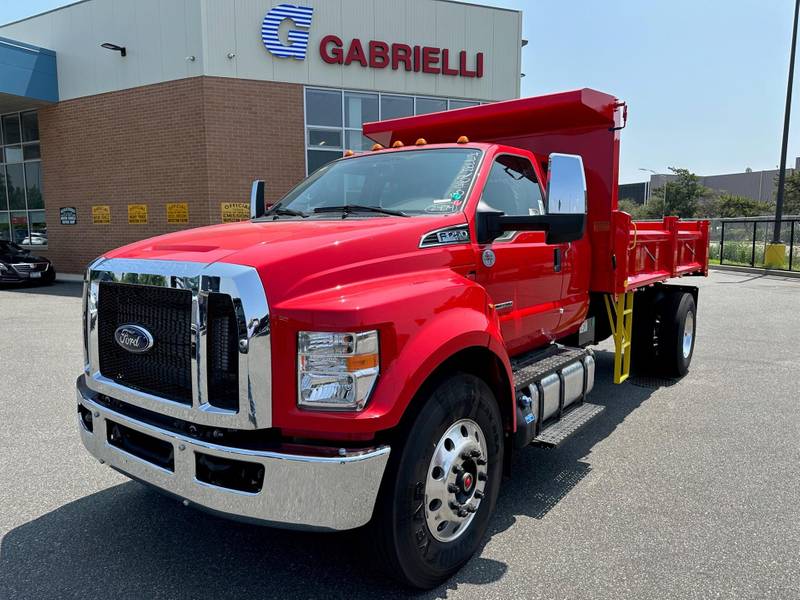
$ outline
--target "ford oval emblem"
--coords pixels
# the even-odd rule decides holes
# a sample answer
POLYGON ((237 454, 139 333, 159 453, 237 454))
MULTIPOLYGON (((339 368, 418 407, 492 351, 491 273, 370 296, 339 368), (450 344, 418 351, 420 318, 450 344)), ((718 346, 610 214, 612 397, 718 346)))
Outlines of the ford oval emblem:
POLYGON ((147 330, 141 326, 130 324, 126 324, 117 328, 114 335, 115 340, 118 345, 129 352, 136 353, 142 353, 147 351, 153 347, 154 341, 152 334, 147 330))

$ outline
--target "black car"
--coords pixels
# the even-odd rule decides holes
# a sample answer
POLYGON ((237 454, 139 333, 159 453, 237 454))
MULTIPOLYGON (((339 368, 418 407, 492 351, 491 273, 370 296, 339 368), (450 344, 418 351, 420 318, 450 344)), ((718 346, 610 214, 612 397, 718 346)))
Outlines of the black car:
POLYGON ((16 243, 0 239, 0 282, 33 282, 52 283, 55 279, 56 274, 49 260, 43 257, 36 256, 16 243))

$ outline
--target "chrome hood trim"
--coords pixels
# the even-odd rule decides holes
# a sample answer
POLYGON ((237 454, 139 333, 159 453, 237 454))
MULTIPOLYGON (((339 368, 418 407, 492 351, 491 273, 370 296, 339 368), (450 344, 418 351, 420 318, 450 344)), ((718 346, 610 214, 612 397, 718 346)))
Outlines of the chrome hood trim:
POLYGON ((272 422, 271 361, 269 307, 260 277, 253 267, 224 263, 204 263, 138 259, 100 258, 87 268, 84 286, 84 372, 86 384, 91 390, 148 410, 198 424, 241 429, 261 429, 270 427, 272 422), (101 282, 111 282, 173 288, 190 290, 192 294, 191 356, 192 400, 191 406, 129 388, 101 375, 99 366, 97 309, 101 282), (208 403, 206 339, 208 294, 213 292, 225 293, 232 298, 238 323, 239 377, 239 411, 221 409, 208 403))

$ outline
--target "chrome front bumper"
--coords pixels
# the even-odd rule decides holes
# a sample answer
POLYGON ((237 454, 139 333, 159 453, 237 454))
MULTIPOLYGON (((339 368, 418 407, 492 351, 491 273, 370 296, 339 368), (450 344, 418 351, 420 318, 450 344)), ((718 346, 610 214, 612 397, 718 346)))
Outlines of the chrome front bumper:
POLYGON ((338 456, 301 455, 267 451, 255 451, 217 445, 165 430, 123 415, 95 401, 95 393, 88 389, 80 376, 77 385, 77 402, 92 414, 92 432, 79 417, 78 424, 82 440, 88 451, 102 462, 133 478, 154 486, 191 504, 232 517, 258 521, 268 524, 286 527, 337 530, 353 529, 366 524, 371 517, 390 451, 389 446, 346 452, 338 456), (205 483, 197 479, 195 456, 197 452, 216 457, 255 463, 264 466, 264 480, 260 492, 250 493, 205 483), (173 446, 174 470, 169 470, 127 452, 109 443, 106 424, 109 420, 173 446))

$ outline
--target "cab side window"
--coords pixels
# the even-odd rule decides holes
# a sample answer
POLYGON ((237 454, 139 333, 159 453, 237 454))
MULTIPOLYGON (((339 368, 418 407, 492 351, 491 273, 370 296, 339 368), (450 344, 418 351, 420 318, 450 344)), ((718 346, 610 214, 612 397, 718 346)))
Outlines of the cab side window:
POLYGON ((496 158, 485 184, 482 196, 483 202, 498 211, 502 211, 508 216, 528 216, 544 214, 544 208, 542 194, 533 168, 529 160, 521 157, 509 155, 503 155, 496 158))

